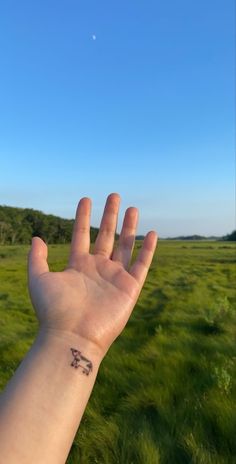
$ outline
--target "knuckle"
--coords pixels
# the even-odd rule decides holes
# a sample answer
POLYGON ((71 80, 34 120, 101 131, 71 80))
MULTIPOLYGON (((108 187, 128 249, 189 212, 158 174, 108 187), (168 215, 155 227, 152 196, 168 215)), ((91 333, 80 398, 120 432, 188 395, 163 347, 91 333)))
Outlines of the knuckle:
POLYGON ((86 226, 79 226, 76 228, 76 232, 83 233, 87 233, 89 230, 90 229, 86 226))
POLYGON ((120 242, 120 246, 125 249, 131 249, 133 247, 134 241, 134 236, 128 235, 130 236, 127 236, 121 237, 120 242))
POLYGON ((105 257, 107 257, 109 253, 108 252, 106 249, 103 249, 99 248, 96 252, 96 253, 101 255, 105 257))
POLYGON ((108 225, 105 225, 100 228, 100 233, 104 235, 114 235, 114 228, 112 226, 108 225))

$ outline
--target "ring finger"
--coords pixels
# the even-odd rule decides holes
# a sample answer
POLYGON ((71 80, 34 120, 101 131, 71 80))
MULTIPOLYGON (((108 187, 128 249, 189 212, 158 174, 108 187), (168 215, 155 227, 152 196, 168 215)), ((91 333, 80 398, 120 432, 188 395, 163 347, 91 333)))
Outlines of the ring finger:
POLYGON ((128 269, 129 264, 131 259, 134 246, 135 242, 135 237, 138 220, 138 209, 134 207, 129 207, 126 211, 121 232, 119 239, 118 246, 114 251, 112 258, 113 261, 119 262, 123 265, 125 269, 128 269))

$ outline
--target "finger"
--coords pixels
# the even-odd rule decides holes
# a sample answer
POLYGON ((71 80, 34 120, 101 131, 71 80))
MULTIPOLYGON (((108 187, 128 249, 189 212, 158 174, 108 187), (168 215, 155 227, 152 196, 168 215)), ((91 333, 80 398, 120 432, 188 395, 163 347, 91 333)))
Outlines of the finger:
POLYGON ((118 244, 117 249, 114 250, 112 257, 113 261, 119 262, 123 265, 125 269, 128 269, 134 246, 135 240, 135 235, 137 226, 138 218, 138 209, 133 207, 129 207, 126 211, 122 228, 120 235, 118 244))
POLYGON ((35 277, 37 277, 46 272, 49 272, 49 269, 47 261, 48 251, 46 243, 39 237, 33 237, 32 239, 32 243, 30 251, 28 255, 28 277, 29 281, 35 277))
POLYGON ((151 264, 156 247, 158 238, 155 231, 150 231, 146 236, 143 242, 142 248, 141 249, 135 262, 131 267, 129 272, 137 281, 140 285, 142 287, 145 281, 149 268, 151 264))
POLYGON ((112 253, 114 242, 114 237, 117 225, 117 220, 120 202, 120 196, 116 193, 111 193, 107 198, 106 204, 104 210, 103 216, 101 222, 99 232, 95 242, 94 250, 94 254, 101 254, 107 257, 110 257, 112 253))
POLYGON ((78 259, 78 255, 85 253, 89 253, 90 245, 90 224, 91 206, 91 202, 90 198, 84 197, 79 202, 77 207, 75 221, 73 229, 69 261, 69 265, 75 265, 78 259))

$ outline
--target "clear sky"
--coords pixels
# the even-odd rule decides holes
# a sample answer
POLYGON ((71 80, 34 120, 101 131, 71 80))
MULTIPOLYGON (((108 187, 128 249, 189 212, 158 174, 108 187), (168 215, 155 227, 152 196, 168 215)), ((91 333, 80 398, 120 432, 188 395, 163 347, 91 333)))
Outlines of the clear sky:
POLYGON ((20 0, 2 0, 0 7, 0 204, 31 208, 73 219, 79 198, 89 196, 93 203, 91 225, 99 226, 105 200, 110 192, 119 192, 122 198, 118 228, 120 232, 122 216, 128 206, 138 206, 140 215, 138 233, 142 234, 154 228, 161 237, 192 234, 223 235, 235 229, 234 204, 235 172, 235 84, 234 59, 235 49, 234 0, 20 0))

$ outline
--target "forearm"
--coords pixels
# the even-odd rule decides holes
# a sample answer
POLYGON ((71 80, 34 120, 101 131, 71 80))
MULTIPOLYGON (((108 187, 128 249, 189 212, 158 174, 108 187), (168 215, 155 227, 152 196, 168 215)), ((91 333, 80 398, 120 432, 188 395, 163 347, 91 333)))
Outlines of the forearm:
POLYGON ((0 397, 0 464, 42 464, 60 464, 65 463, 75 435, 79 425, 94 384, 102 357, 98 351, 90 342, 75 335, 45 332, 40 332, 28 353, 0 397), (79 351, 91 364, 84 360, 79 361, 79 356, 73 356, 71 348, 79 351))

